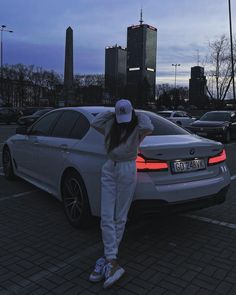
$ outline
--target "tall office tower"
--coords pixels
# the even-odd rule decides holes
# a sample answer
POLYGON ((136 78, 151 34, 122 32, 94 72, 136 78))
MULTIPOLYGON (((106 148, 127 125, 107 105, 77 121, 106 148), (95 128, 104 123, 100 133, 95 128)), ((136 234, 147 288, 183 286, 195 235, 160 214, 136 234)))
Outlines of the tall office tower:
POLYGON ((125 91, 126 79, 126 65, 127 53, 126 49, 116 45, 111 47, 107 47, 105 50, 105 88, 111 98, 118 98, 124 96, 125 91))
POLYGON ((73 81, 73 31, 71 27, 68 27, 66 31, 65 53, 64 75, 64 95, 65 105, 70 105, 74 103, 73 81))
POLYGON ((140 105, 144 104, 148 100, 155 100, 156 70, 156 62, 157 40, 157 29, 154 27, 143 23, 142 15, 142 11, 141 9, 140 21, 140 25, 133 25, 127 28, 127 89, 128 95, 136 105, 140 105))
POLYGON ((207 80, 205 75, 204 74, 204 68, 199 66, 195 66, 191 68, 191 77, 189 80, 189 103, 196 106, 201 107, 203 107, 207 102, 207 80))

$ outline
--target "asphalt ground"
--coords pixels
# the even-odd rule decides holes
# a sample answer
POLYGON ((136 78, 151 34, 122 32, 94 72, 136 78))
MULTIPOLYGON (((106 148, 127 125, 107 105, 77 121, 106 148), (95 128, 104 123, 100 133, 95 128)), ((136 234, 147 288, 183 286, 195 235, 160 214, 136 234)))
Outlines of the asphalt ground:
MULTIPOLYGON (((202 295, 213 294, 236 295, 236 289, 236 151, 236 142, 225 145, 227 153, 227 162, 231 173, 232 181, 225 203, 205 209, 171 217, 147 218, 128 222, 125 234, 120 249, 120 264, 126 269, 126 274, 110 290, 103 290, 102 283, 92 283, 88 281, 88 277, 93 267, 95 261, 102 253, 102 244, 99 223, 89 230, 78 230, 71 227, 65 217, 60 203, 48 194, 19 179, 11 183, 4 179, 0 162, 0 295, 25 294, 39 295, 48 294, 64 295, 91 294, 152 294, 157 295, 161 294, 202 295)), ((0 158, 2 154, 2 144, 5 139, 15 132, 15 125, 0 125, 0 158)))

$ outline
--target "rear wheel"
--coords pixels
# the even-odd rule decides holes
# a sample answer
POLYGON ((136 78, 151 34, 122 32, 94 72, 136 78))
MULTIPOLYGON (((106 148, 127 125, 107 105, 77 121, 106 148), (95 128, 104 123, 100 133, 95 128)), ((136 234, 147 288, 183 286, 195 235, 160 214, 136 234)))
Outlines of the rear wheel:
POLYGON ((78 172, 74 171, 69 171, 64 178, 62 184, 62 195, 64 211, 69 222, 73 226, 77 228, 87 228, 91 225, 92 221, 92 217, 89 204, 86 188, 81 177, 78 172))
POLYGON ((11 155, 10 151, 8 147, 4 147, 2 155, 3 171, 4 174, 6 179, 10 180, 14 180, 16 178, 14 172, 13 168, 11 155))

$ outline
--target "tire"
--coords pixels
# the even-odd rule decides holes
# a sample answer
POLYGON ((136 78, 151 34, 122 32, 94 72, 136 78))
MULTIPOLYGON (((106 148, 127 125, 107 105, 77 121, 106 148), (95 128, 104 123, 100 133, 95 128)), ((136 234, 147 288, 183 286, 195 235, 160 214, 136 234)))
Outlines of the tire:
POLYGON ((65 176, 62 181, 62 185, 61 189, 62 193, 63 208, 66 216, 69 222, 73 227, 78 228, 87 228, 91 226, 92 222, 92 217, 86 188, 82 179, 79 173, 75 171, 69 171, 65 176))
POLYGON ((2 158, 3 170, 4 175, 7 180, 14 180, 16 177, 14 173, 12 162, 12 159, 10 151, 8 147, 7 146, 3 148, 2 158))
POLYGON ((229 143, 231 140, 231 134, 229 129, 227 129, 227 130, 224 137, 224 141, 225 143, 229 143))

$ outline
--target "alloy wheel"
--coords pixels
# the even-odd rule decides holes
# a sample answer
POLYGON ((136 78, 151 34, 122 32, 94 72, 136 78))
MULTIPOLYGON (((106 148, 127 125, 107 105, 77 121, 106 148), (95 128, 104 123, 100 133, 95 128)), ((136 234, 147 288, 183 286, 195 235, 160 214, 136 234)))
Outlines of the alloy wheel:
POLYGON ((71 220, 71 221, 79 219, 82 213, 83 209, 83 192, 79 182, 76 178, 69 178, 65 181, 64 200, 64 204, 67 215, 71 220))

